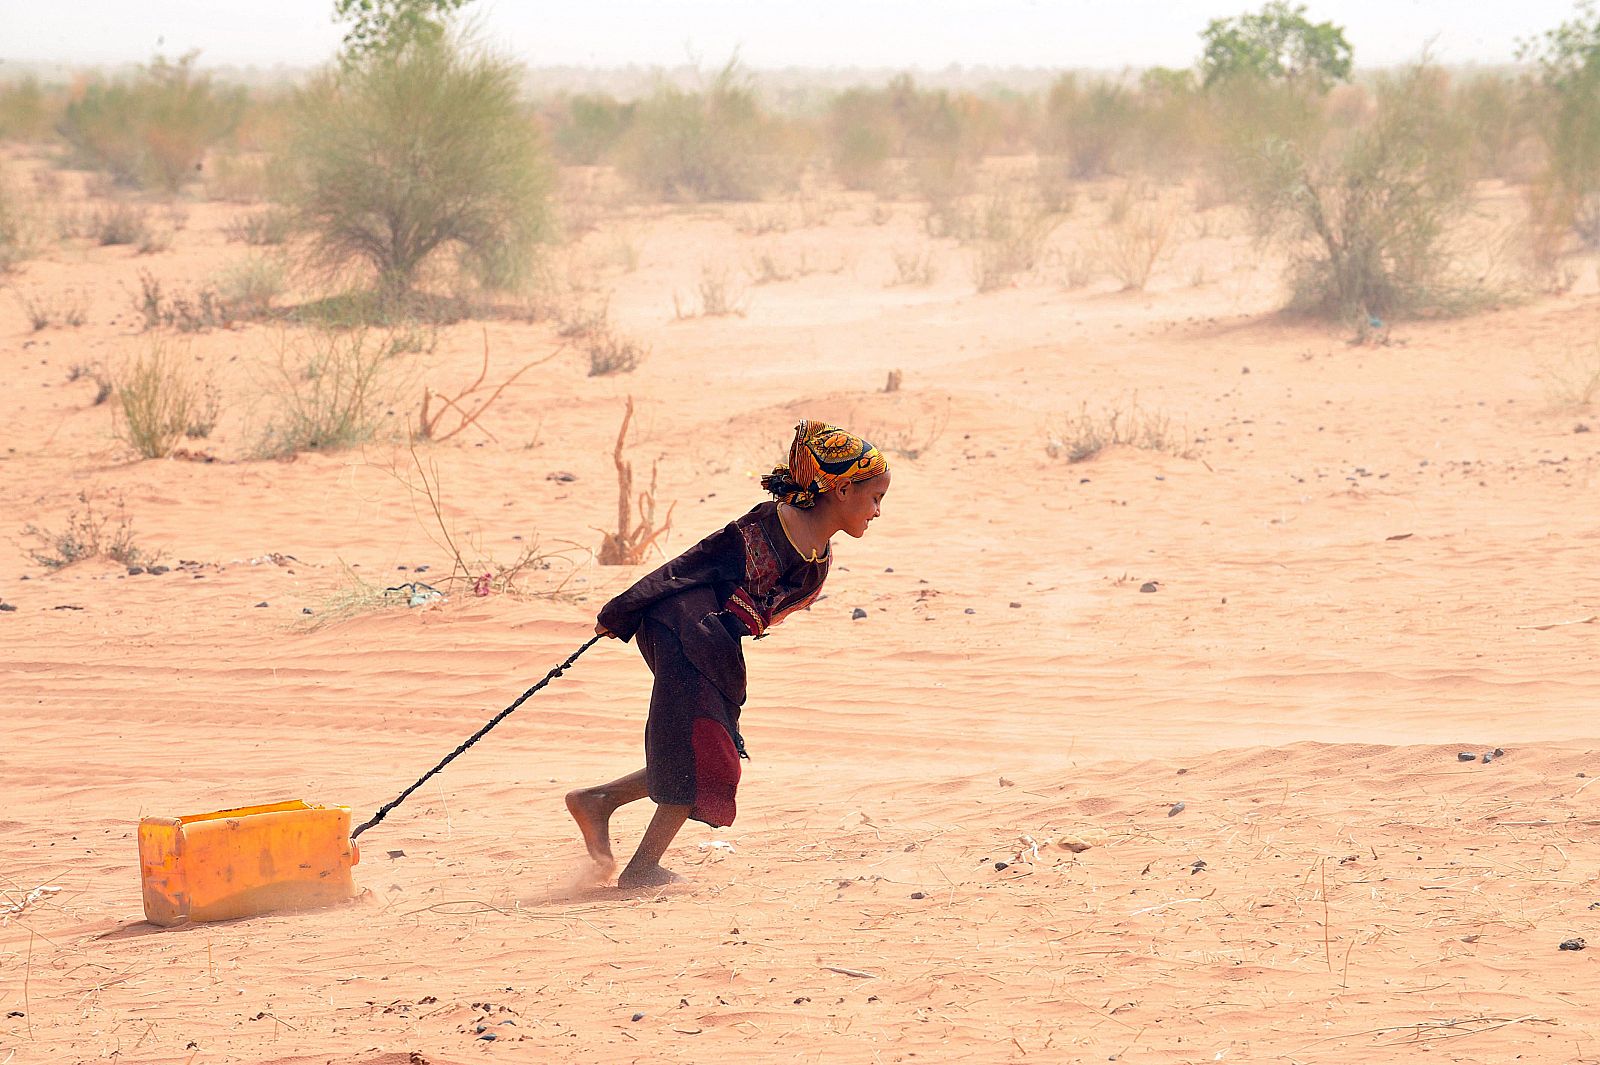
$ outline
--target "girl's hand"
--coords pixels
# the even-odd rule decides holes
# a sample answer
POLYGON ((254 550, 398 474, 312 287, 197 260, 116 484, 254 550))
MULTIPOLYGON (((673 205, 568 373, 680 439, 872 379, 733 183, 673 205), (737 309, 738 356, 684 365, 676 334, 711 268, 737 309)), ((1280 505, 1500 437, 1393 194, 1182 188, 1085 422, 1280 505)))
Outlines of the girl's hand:
POLYGON ((618 637, 607 629, 603 624, 597 622, 594 630, 597 635, 612 639, 617 639, 618 637))

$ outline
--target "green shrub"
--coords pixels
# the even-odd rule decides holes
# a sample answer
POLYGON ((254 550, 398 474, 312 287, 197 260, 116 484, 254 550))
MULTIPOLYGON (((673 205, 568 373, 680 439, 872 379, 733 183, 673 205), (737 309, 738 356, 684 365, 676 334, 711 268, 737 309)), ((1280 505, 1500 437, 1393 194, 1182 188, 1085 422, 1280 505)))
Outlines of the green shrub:
POLYGON ((281 457, 304 451, 327 451, 355 446, 373 440, 383 423, 387 406, 392 403, 397 390, 393 377, 394 336, 360 328, 345 330, 316 328, 310 331, 303 344, 283 342, 269 389, 276 395, 279 411, 262 434, 256 452, 262 457, 281 457))
POLYGON ((65 109, 59 129, 81 162, 108 171, 121 183, 174 192, 195 174, 207 149, 227 136, 237 122, 245 102, 242 89, 218 89, 208 76, 193 71, 193 52, 173 63, 159 57, 133 77, 110 82, 92 81, 65 109))
POLYGON ((169 351, 157 340, 146 353, 138 356, 115 380, 114 388, 120 415, 117 421, 117 435, 145 458, 161 458, 170 454, 200 416, 205 406, 206 392, 204 384, 196 380, 185 359, 169 351))
POLYGON ((562 162, 574 165, 596 165, 608 159, 631 127, 634 118, 635 104, 621 103, 605 94, 580 94, 564 99, 560 112, 553 119, 554 130, 552 141, 555 152, 562 162))
POLYGON ((1133 139, 1138 109, 1138 96, 1132 89, 1100 78, 1083 86, 1075 74, 1066 74, 1053 84, 1048 95, 1042 141, 1045 154, 1060 160, 1071 177, 1079 180, 1096 178, 1118 171, 1123 161, 1121 156, 1133 139))
POLYGON ((283 208, 271 207, 239 215, 222 227, 225 239, 255 246, 279 245, 285 243, 292 231, 294 218, 291 212, 283 208))
POLYGON ((59 93, 47 93, 36 78, 30 76, 0 85, 0 140, 35 142, 46 140, 50 136, 57 121, 61 108, 59 93))
POLYGON ((1293 307, 1322 316, 1361 320, 1458 305, 1466 290, 1449 279, 1446 237, 1467 206, 1467 152, 1470 146, 1439 71, 1420 64, 1401 76, 1384 79, 1378 84, 1375 115, 1353 129, 1333 131, 1311 150, 1285 141, 1274 142, 1253 159, 1251 211, 1259 235, 1288 244, 1292 256, 1293 307))
POLYGON ((4 169, 0 167, 0 275, 5 274, 32 254, 37 242, 37 217, 30 204, 11 183, 4 169))
POLYGON ((273 304, 283 293, 285 288, 284 269, 282 260, 269 256, 255 256, 233 263, 220 274, 216 288, 219 300, 232 313, 245 318, 261 317, 270 313, 273 304))
POLYGON ((511 287, 530 269, 537 243, 549 233, 549 169, 537 133, 518 100, 515 65, 446 37, 371 54, 319 79, 302 93, 287 155, 298 176, 289 196, 301 228, 309 234, 312 261, 333 276, 359 266, 370 271, 380 292, 400 297, 414 289, 424 268, 443 260, 488 287, 511 287))
POLYGON ((735 63, 729 62, 703 91, 688 92, 664 83, 637 105, 632 126, 619 149, 618 169, 641 189, 666 201, 745 201, 758 198, 769 183, 767 130, 754 93, 735 63))
POLYGON ((827 120, 829 154, 835 175, 846 188, 860 190, 882 188, 888 166, 903 139, 886 94, 858 87, 839 94, 830 103, 827 120))
POLYGON ((1589 247, 1600 247, 1600 9, 1592 2, 1579 4, 1576 16, 1534 41, 1522 43, 1521 57, 1534 59, 1538 63, 1541 90, 1536 109, 1541 116, 1540 131, 1548 159, 1545 181, 1554 216, 1564 216, 1589 247))

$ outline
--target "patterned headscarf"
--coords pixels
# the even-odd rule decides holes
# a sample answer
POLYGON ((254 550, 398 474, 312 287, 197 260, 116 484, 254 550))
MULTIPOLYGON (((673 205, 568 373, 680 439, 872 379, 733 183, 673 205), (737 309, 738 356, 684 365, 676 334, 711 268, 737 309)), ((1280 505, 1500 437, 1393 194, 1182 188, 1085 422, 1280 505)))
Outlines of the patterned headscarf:
POLYGON ((880 450, 868 442, 840 428, 818 421, 807 420, 797 425, 786 465, 779 465, 761 480, 761 486, 782 501, 799 508, 810 508, 819 496, 845 483, 865 481, 888 471, 888 464, 880 450))

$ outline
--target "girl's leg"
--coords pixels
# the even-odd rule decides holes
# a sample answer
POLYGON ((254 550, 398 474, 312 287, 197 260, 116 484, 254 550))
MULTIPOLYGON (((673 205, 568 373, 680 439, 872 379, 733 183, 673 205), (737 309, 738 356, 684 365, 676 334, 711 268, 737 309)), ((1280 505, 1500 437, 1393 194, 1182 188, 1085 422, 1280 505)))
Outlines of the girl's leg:
POLYGON ((646 769, 641 769, 609 783, 569 792, 565 798, 567 808, 581 830, 589 855, 607 876, 616 864, 611 850, 609 834, 609 819, 618 807, 648 796, 646 769))
POLYGON ((687 819, 692 807, 688 805, 658 805, 656 810, 635 854, 618 879, 618 886, 624 888, 662 885, 682 879, 659 865, 661 857, 687 819))

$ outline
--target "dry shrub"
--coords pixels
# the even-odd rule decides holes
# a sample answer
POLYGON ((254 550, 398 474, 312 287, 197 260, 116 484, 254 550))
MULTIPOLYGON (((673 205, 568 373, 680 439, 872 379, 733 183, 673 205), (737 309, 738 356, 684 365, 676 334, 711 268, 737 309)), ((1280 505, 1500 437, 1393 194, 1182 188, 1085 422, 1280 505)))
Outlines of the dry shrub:
POLYGON ((293 230, 294 215, 285 208, 270 207, 265 209, 237 215, 223 226, 223 235, 228 241, 245 243, 254 246, 280 245, 287 241, 293 230))
POLYGON ((549 170, 538 135, 519 100, 519 74, 515 64, 442 36, 372 53, 320 78, 301 93, 286 159, 297 175, 289 196, 301 229, 308 233, 310 261, 330 276, 342 276, 353 268, 369 270, 380 293, 393 298, 412 293, 425 267, 437 264, 489 288, 512 289, 527 278, 538 244, 550 233, 549 170))
POLYGON ((1571 352, 1562 363, 1550 365, 1546 370, 1545 383, 1550 405, 1557 410, 1581 411, 1588 408, 1600 395, 1600 344, 1596 344, 1586 352, 1571 352))
POLYGON ((1055 82, 1048 94, 1042 138, 1044 157, 1041 168, 1056 180, 1063 174, 1075 180, 1087 180, 1117 172, 1122 163, 1121 157, 1134 133, 1138 97, 1129 87, 1104 79, 1096 79, 1084 85, 1076 74, 1065 74, 1055 82))
POLYGON ((109 172, 120 183, 175 192, 195 174, 207 149, 227 136, 237 122, 245 102, 242 90, 216 88, 209 77, 193 71, 194 52, 174 62, 159 57, 132 77, 111 82, 91 81, 67 106, 59 128, 80 161, 109 172))
POLYGON ((34 332, 53 326, 76 328, 83 325, 87 319, 87 296, 75 290, 68 289, 58 293, 33 292, 28 294, 17 294, 34 332))
POLYGON ((118 403, 117 436, 146 458, 163 458, 170 454, 187 435, 205 436, 215 421, 215 402, 208 413, 207 398, 216 394, 195 371, 186 355, 170 351, 162 341, 156 340, 115 378, 114 390, 118 403))
POLYGON ((1353 128, 1331 132, 1312 150, 1281 140, 1257 155, 1251 179, 1251 213, 1260 237, 1287 245, 1292 258, 1293 308, 1336 319, 1386 318, 1427 309, 1457 310, 1471 298, 1472 288, 1450 276, 1447 236, 1467 208, 1469 188, 1466 163, 1469 142, 1449 99, 1442 74, 1421 63, 1400 76, 1379 81, 1374 114, 1353 128))
POLYGON ((771 182, 769 132, 752 87, 735 62, 729 62, 702 91, 687 92, 663 83, 636 107, 631 127, 618 149, 618 170, 640 189, 665 201, 740 201, 757 199, 771 182))
POLYGON ((317 327, 291 341, 286 333, 280 342, 276 366, 267 387, 275 397, 279 411, 267 425, 255 449, 259 457, 278 458, 304 451, 327 451, 356 446, 374 439, 398 390, 393 362, 400 334, 359 328, 344 330, 317 327))
POLYGON ((1144 289, 1152 272, 1166 250, 1176 229, 1177 215, 1175 207, 1156 200, 1142 200, 1124 207, 1118 220, 1102 228, 1092 241, 1094 257, 1104 269, 1123 284, 1123 291, 1140 291, 1144 289))
POLYGON ((978 209, 978 236, 973 265, 974 278, 979 292, 987 292, 1011 283, 1018 275, 1031 272, 1038 263, 1046 242, 1062 220, 1037 199, 1012 189, 1002 189, 988 195, 978 209))
POLYGON ((139 245, 151 238, 152 233, 149 221, 149 211, 145 206, 123 201, 98 206, 85 220, 84 234, 101 246, 130 245, 139 245))
POLYGON ((96 510, 91 494, 84 490, 77 497, 83 509, 69 514, 65 530, 51 531, 28 523, 22 533, 36 541, 37 546, 28 550, 29 557, 35 562, 50 569, 59 569, 84 559, 104 556, 124 565, 148 565, 155 557, 136 545, 131 520, 127 515, 124 503, 119 497, 111 514, 96 510))
POLYGON ((0 166, 0 275, 5 274, 33 254, 38 242, 38 218, 33 206, 11 182, 4 168, 0 166))
POLYGON ((1084 461, 1097 455, 1107 447, 1121 445, 1186 457, 1193 455, 1184 434, 1174 429, 1167 415, 1143 410, 1135 397, 1125 406, 1117 404, 1093 413, 1085 402, 1078 414, 1058 417, 1047 429, 1046 452, 1053 458, 1064 458, 1073 463, 1084 461))
POLYGON ((589 359, 589 376, 606 376, 614 374, 633 372, 648 354, 648 348, 638 341, 619 335, 608 325, 582 337, 582 348, 587 352, 589 359))
POLYGON ((206 285, 190 293, 168 293, 158 279, 148 271, 140 271, 140 292, 134 297, 136 310, 141 314, 144 331, 165 327, 188 333, 227 327, 236 320, 237 314, 215 288, 206 285))
POLYGON ((633 467, 623 457, 626 433, 634 411, 633 399, 629 396, 613 455, 618 478, 618 519, 616 532, 604 532, 598 559, 602 565, 635 565, 643 561, 651 546, 660 538, 670 531, 672 513, 676 503, 670 506, 661 526, 655 525, 658 466, 653 463, 650 487, 634 496, 633 488, 633 467), (636 504, 639 512, 638 522, 633 520, 633 508, 636 504))
POLYGON ((687 300, 675 290, 673 299, 675 316, 679 320, 697 317, 744 316, 747 293, 739 290, 734 283, 729 268, 703 264, 694 293, 687 300))
POLYGON ((935 248, 927 246, 922 247, 893 249, 892 257, 895 268, 895 276, 890 282, 890 286, 905 285, 924 287, 932 284, 938 277, 938 266, 935 248))
POLYGON ((230 264, 217 278, 216 289, 218 305, 225 309, 228 318, 262 318, 272 311, 274 302, 285 292, 285 268, 282 259, 268 255, 249 257, 230 264))

